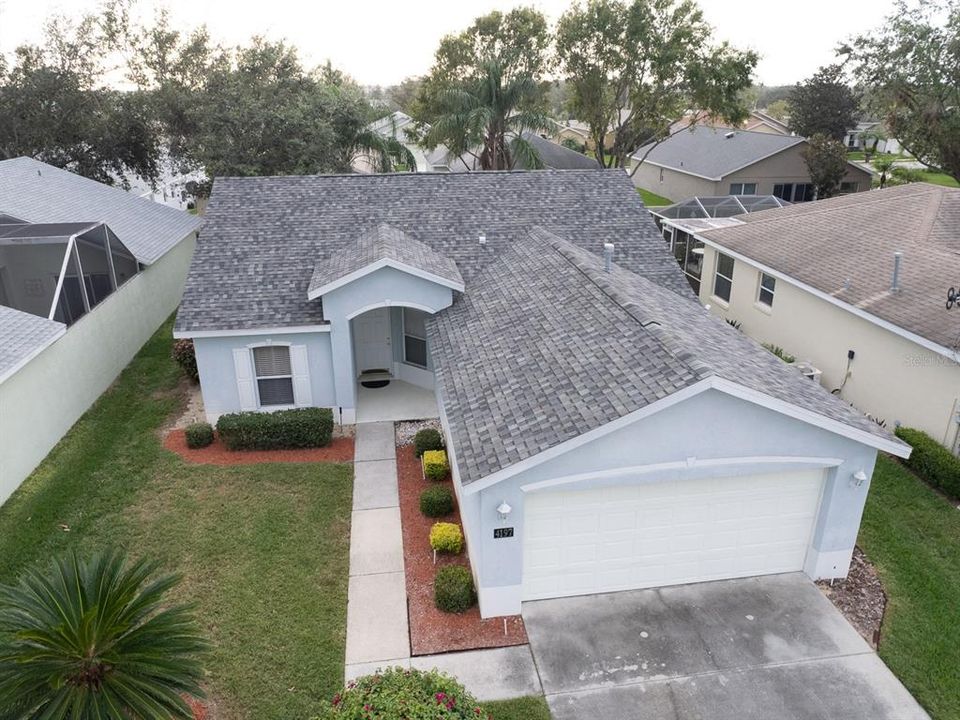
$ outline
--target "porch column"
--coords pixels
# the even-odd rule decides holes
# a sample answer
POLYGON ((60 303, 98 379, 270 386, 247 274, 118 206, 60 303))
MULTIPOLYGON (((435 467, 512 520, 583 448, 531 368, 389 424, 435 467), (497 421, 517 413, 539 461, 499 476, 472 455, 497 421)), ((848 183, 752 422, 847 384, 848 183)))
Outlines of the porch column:
POLYGON ((356 420, 356 381, 353 368, 353 353, 350 321, 341 315, 331 321, 331 329, 330 334, 335 393, 337 404, 342 412, 342 422, 346 424, 353 424, 356 420))

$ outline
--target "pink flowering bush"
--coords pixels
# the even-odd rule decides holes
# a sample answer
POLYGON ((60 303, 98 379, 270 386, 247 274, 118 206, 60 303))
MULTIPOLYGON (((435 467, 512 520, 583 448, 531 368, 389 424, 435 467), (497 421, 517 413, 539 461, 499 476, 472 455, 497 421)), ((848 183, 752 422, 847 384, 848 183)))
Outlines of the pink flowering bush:
POLYGON ((426 672, 417 670, 394 667, 361 678, 348 684, 344 690, 336 695, 316 720, 443 720, 447 719, 474 720, 490 720, 489 716, 480 708, 475 699, 456 680, 436 671, 426 672))

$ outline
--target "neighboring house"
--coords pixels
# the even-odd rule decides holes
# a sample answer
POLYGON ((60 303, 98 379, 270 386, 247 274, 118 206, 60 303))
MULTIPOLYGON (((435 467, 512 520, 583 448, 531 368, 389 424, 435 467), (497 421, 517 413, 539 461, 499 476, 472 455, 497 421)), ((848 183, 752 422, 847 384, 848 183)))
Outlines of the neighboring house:
POLYGON ((177 306, 193 251, 200 220, 191 215, 25 157, 0 161, 0 502, 7 498, 116 377, 142 345, 177 306))
MULTIPOLYGON (((316 405, 332 408, 338 423, 354 421, 360 380, 368 376, 434 389, 483 617, 518 613, 524 600, 794 571, 831 578, 847 574, 878 448, 906 457, 910 450, 885 430, 699 306, 628 179, 621 170, 243 178, 217 179, 176 324, 175 336, 195 339, 205 408, 211 421, 224 412, 316 405)), ((375 390, 363 402, 379 403, 375 390)))
MULTIPOLYGON (((561 143, 566 139, 572 140, 581 145, 590 153, 594 152, 597 144, 593 141, 588 124, 579 121, 570 119, 562 121, 550 120, 554 127, 552 137, 556 143, 561 143)), ((604 147, 607 151, 613 147, 616 137, 616 127, 610 127, 604 137, 604 147)))
MULTIPOLYGON (((759 110, 752 110, 747 117, 736 129, 757 132, 789 136, 793 134, 785 123, 759 110)), ((735 129, 730 125, 719 118, 713 116, 701 120, 696 124, 704 126, 735 129)), ((671 133, 689 126, 692 118, 692 113, 687 113, 670 127, 671 133)))
POLYGON ((718 315, 739 322, 743 331, 758 341, 775 344, 808 365, 826 388, 893 428, 897 424, 920 428, 960 455, 960 320, 944 307, 948 288, 957 285, 960 190, 919 183, 719 220, 661 220, 666 228, 672 225, 677 256, 685 255, 703 273, 699 299, 718 315))
MULTIPOLYGON (((647 156, 633 177, 634 185, 668 198, 729 195, 774 195, 790 202, 812 201, 814 194, 808 169, 802 154, 806 141, 803 137, 701 126, 676 134, 652 148, 645 146, 632 155, 635 162, 647 156)), ((848 193, 870 190, 872 178, 870 171, 849 162, 839 192, 848 193)))
POLYGON ((876 152, 898 154, 902 152, 902 147, 896 139, 887 137, 885 128, 882 122, 876 121, 862 121, 854 128, 848 131, 843 141, 845 146, 852 151, 861 151, 874 148, 876 152), (873 146, 876 139, 876 147, 873 146))
MULTIPOLYGON (((406 147, 412 154, 416 162, 416 167, 407 169, 419 172, 427 172, 433 169, 427 157, 428 153, 419 145, 411 140, 406 131, 414 129, 415 123, 412 117, 399 110, 394 112, 369 124, 367 128, 386 138, 394 138, 406 147)), ((354 162, 354 168, 357 172, 368 173, 379 172, 372 160, 366 156, 360 156, 354 162)))
MULTIPOLYGON (((531 131, 524 131, 521 136, 531 145, 538 155, 544 169, 569 170, 599 169, 600 165, 596 159, 566 147, 541 136, 531 131)), ((479 151, 474 155, 453 156, 446 147, 440 146, 428 155, 428 161, 433 172, 471 172, 480 170, 479 151)), ((522 158, 517 158, 515 170, 529 169, 522 158)))

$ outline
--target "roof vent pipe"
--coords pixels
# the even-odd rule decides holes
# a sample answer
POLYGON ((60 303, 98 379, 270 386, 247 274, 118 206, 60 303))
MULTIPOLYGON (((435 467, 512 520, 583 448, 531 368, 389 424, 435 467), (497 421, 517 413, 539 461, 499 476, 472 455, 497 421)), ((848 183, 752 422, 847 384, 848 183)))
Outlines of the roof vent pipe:
POLYGON ((900 292, 901 289, 900 284, 900 279, 902 260, 902 252, 898 251, 894 253, 894 266, 891 289, 892 292, 900 292))
POLYGON ((479 238, 479 244, 481 245, 485 245, 486 243, 486 238, 485 233, 480 233, 479 238))
POLYGON ((603 250, 604 248, 605 271, 609 273, 611 270, 612 266, 615 247, 613 243, 604 243, 603 250))

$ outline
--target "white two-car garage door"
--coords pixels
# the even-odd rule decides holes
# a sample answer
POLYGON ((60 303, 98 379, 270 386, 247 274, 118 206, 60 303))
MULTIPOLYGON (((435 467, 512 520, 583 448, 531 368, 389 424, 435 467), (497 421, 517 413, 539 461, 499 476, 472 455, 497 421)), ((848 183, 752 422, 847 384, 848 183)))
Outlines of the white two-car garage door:
POLYGON ((641 483, 586 490, 533 491, 525 497, 523 599, 529 600, 714 580, 801 570, 813 530, 823 483, 822 470, 739 477, 641 483))

